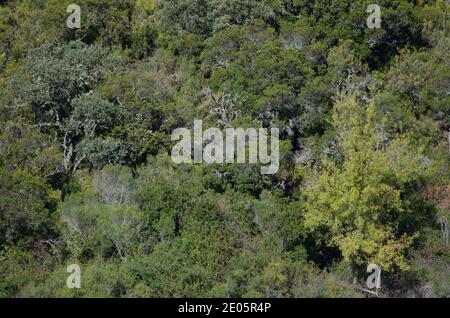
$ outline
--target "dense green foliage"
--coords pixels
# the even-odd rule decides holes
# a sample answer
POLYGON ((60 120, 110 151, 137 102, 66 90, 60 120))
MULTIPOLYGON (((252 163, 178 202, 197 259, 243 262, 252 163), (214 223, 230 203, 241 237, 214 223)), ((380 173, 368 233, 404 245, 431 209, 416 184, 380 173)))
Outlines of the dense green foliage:
POLYGON ((442 0, 343 0, 337 1, 275 0, 81 0, 81 29, 66 28, 67 7, 74 0, 0 0, 0 297, 365 297, 366 266, 373 263, 382 266, 382 296, 450 297, 450 249, 442 225, 450 221, 450 7, 442 0), (202 119, 207 127, 280 127, 280 168, 276 175, 261 175, 258 165, 243 164, 209 165, 175 165, 170 158, 172 130, 193 125, 195 119, 202 119), (67 265, 80 264, 82 272, 82 289, 66 288, 67 265), (382 7, 382 28, 367 28, 367 6, 375 1, 382 7))

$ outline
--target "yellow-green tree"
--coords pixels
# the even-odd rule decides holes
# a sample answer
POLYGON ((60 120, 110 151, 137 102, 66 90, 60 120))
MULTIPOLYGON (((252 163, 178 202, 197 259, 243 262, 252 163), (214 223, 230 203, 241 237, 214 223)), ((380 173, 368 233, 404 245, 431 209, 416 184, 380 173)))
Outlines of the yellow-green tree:
MULTIPOLYGON (((375 263, 388 271, 396 268, 407 269, 406 251, 412 244, 415 233, 402 230, 402 220, 419 211, 412 211, 405 198, 406 184, 414 172, 419 176, 420 162, 416 155, 400 152, 393 156, 382 132, 382 128, 373 120, 374 104, 366 108, 358 103, 354 97, 346 97, 336 103, 333 112, 333 123, 341 146, 345 154, 345 160, 341 165, 327 161, 324 168, 306 192, 306 205, 305 224, 326 246, 338 248, 346 261, 356 266, 366 266, 371 263, 375 263)), ((406 147, 402 141, 393 141, 399 149, 406 147)))

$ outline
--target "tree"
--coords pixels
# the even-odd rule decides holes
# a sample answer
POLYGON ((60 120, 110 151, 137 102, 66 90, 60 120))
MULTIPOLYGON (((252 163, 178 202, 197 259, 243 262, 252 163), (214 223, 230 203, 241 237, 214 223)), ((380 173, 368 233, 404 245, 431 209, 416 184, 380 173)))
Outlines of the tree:
POLYGON ((411 183, 403 179, 412 171, 420 169, 416 160, 411 160, 407 163, 391 157, 383 150, 376 147, 377 136, 374 131, 370 118, 353 97, 338 101, 334 108, 333 120, 346 154, 346 158, 341 167, 329 161, 314 183, 306 191, 306 205, 305 224, 308 229, 314 232, 318 239, 327 246, 337 247, 345 260, 357 267, 363 267, 371 263, 377 264, 387 271, 407 268, 406 251, 411 245, 415 236, 414 228, 406 231, 399 225, 410 215, 420 218, 421 210, 416 210, 408 204, 406 185, 411 183), (404 163, 408 166, 397 169, 395 165, 404 163))
POLYGON ((102 99, 96 93, 90 93, 79 96, 73 99, 71 105, 72 111, 70 116, 64 124, 63 128, 65 132, 64 138, 65 158, 66 168, 68 168, 74 145, 76 156, 73 171, 77 170, 80 164, 86 159, 90 162, 91 166, 97 168, 105 165, 119 162, 124 157, 119 142, 111 138, 101 139, 97 137, 111 130, 120 121, 123 111, 120 107, 102 99), (78 142, 79 138, 82 141, 78 142))
POLYGON ((24 122, 9 121, 4 123, 0 123, 0 147, 2 151, 0 154, 0 164, 10 170, 21 169, 28 171, 33 175, 45 178, 51 182, 56 181, 52 178, 62 177, 63 170, 62 161, 62 154, 59 149, 59 145, 47 135, 39 131, 39 129, 24 122))
POLYGON ((267 1, 246 0, 242 1, 234 0, 197 0, 193 1, 181 0, 166 0, 161 2, 157 9, 157 15, 161 22, 162 27, 166 32, 174 34, 184 31, 206 36, 234 25, 244 25, 253 20, 258 19, 268 19, 273 16, 273 12, 267 1))
POLYGON ((72 100, 71 105, 72 111, 66 127, 84 138, 93 139, 109 130, 121 120, 121 108, 105 100, 101 99, 101 97, 94 93, 87 93, 89 94, 84 94, 77 97, 72 100))
POLYGON ((55 205, 56 196, 51 197, 51 191, 46 184, 44 179, 40 177, 31 175, 29 172, 18 169, 14 171, 10 171, 4 167, 0 167, 0 247, 7 245, 14 245, 27 249, 32 248, 35 243, 39 240, 52 238, 55 230, 55 224, 51 216, 52 211, 46 208, 55 205))
POLYGON ((80 94, 89 92, 95 84, 105 76, 113 62, 108 56, 108 52, 100 47, 84 45, 80 42, 73 42, 60 46, 45 44, 31 51, 27 57, 26 62, 17 76, 12 80, 11 85, 15 87, 12 91, 16 93, 19 100, 19 104, 26 107, 34 112, 36 121, 42 125, 61 125, 63 121, 71 113, 71 100, 80 94))
POLYGON ((121 163, 125 155, 124 151, 122 150, 120 142, 110 137, 105 137, 107 138, 86 139, 78 143, 74 151, 76 158, 73 168, 74 173, 84 161, 87 161, 90 169, 98 169, 107 165, 121 163))
POLYGON ((145 245, 145 234, 144 230, 145 226, 144 217, 141 211, 132 206, 116 204, 105 204, 93 199, 96 197, 91 193, 86 193, 73 195, 66 200, 65 204, 61 207, 60 212, 61 217, 65 224, 63 235, 65 243, 73 258, 82 260, 94 256, 107 257, 111 255, 117 255, 120 259, 124 259, 133 255, 137 255, 145 245), (79 200, 90 200, 90 204, 82 205, 79 200))
POLYGON ((64 167, 68 170, 72 163, 73 148, 78 136, 77 131, 82 130, 84 134, 93 138, 106 129, 106 125, 114 123, 112 116, 117 117, 119 113, 112 104, 102 100, 95 94, 87 94, 104 76, 112 70, 116 60, 110 58, 107 51, 99 47, 86 45, 79 42, 72 42, 61 46, 46 44, 35 49, 30 52, 24 65, 9 83, 13 95, 11 99, 16 98, 15 105, 23 116, 33 121, 42 129, 48 131, 55 131, 64 149, 64 167))

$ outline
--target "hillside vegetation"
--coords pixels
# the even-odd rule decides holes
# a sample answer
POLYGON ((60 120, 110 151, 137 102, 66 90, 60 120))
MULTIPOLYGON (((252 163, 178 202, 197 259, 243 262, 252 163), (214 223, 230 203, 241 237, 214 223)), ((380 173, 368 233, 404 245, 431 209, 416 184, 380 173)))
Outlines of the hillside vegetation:
POLYGON ((77 0, 0 0, 0 297, 365 297, 368 264, 377 264, 382 269, 381 297, 450 297, 450 249, 448 239, 450 215, 450 5, 443 0, 159 0, 81 0, 81 29, 66 28, 67 6, 77 0), (204 127, 278 127, 280 131, 280 168, 275 175, 262 175, 257 164, 174 164, 170 157, 173 131, 180 127, 192 128, 195 119, 202 119, 204 127), (381 6, 382 28, 367 28, 367 6, 375 2, 381 6), (67 265, 80 265, 82 289, 67 289, 67 265))

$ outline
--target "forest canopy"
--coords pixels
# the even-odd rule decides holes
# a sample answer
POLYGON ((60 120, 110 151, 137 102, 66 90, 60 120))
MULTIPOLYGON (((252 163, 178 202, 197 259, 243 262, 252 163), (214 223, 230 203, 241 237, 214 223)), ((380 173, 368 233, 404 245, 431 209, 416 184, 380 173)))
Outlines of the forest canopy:
POLYGON ((67 7, 77 0, 0 0, 0 297, 365 297, 366 267, 374 263, 382 269, 381 297, 450 297, 450 249, 448 240, 450 215, 450 5, 445 0, 158 0, 79 0, 80 28, 69 28, 67 7), (192 130, 194 120, 203 120, 204 128, 280 128, 280 167, 274 175, 262 175, 258 164, 176 164, 170 159, 173 131, 184 126, 192 130), (82 289, 66 287, 69 264, 78 264, 81 269, 82 289), (367 7, 375 2, 381 9, 381 28, 369 28, 367 7))

